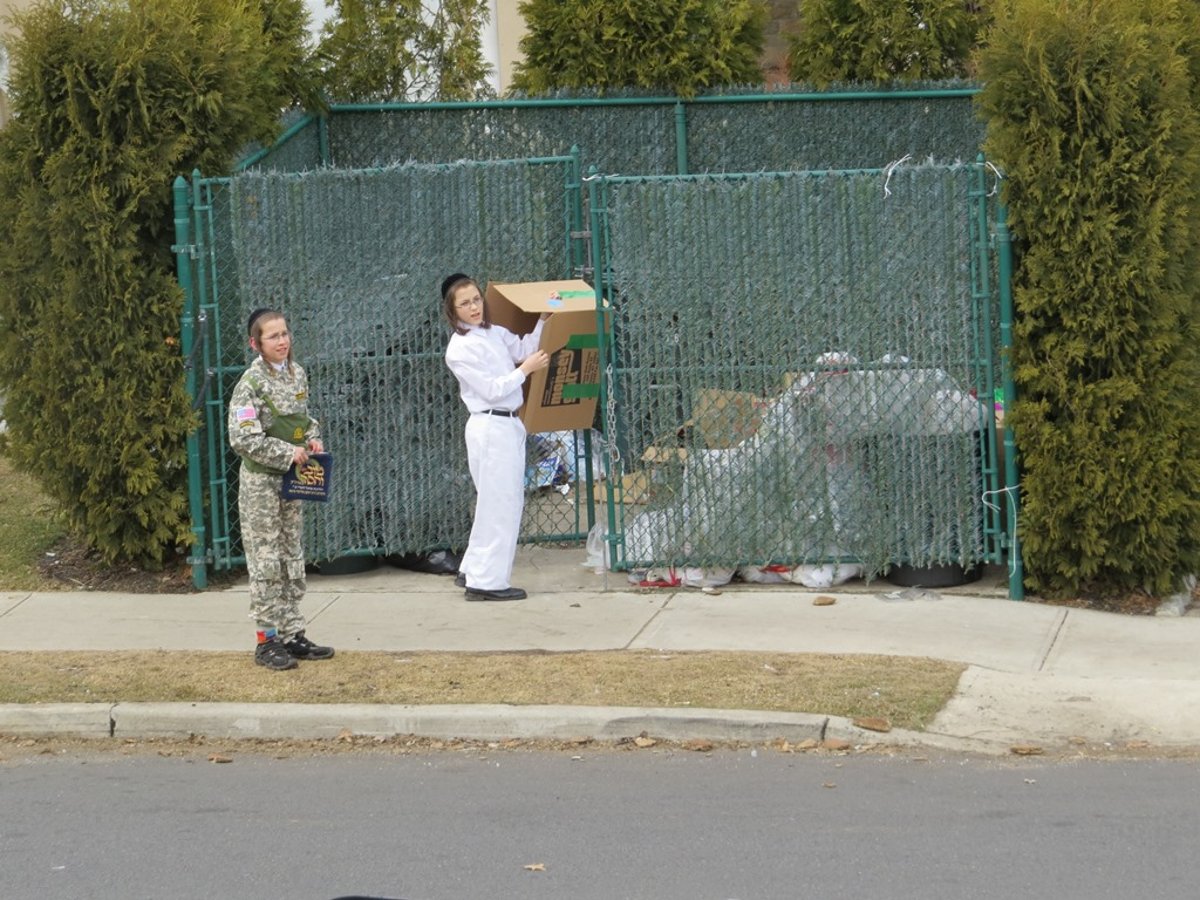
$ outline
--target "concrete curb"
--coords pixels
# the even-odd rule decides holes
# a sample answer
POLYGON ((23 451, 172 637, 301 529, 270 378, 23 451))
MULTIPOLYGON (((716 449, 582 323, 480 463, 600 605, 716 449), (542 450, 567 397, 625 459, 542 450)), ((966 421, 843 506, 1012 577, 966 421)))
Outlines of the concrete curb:
POLYGON ((19 735, 52 735, 105 738, 112 736, 111 710, 113 704, 107 703, 57 704, 0 704, 0 734, 19 735))
POLYGON ((665 739, 680 740, 701 737, 716 740, 767 740, 779 736, 792 740, 819 739, 826 718, 804 714, 736 713, 714 710, 653 710, 625 707, 470 705, 277 704, 199 703, 118 703, 113 710, 116 737, 172 737, 193 734, 229 738, 328 739, 346 733, 367 736, 415 735, 441 739, 500 740, 519 738, 571 739, 585 737, 608 740, 637 735, 644 731, 665 739))
POLYGON ((386 737, 406 735, 452 740, 571 739, 619 740, 645 734, 663 740, 743 741, 750 743, 844 740, 853 746, 876 745, 914 747, 995 754, 1008 752, 1008 745, 898 729, 884 733, 858 728, 848 719, 813 714, 742 710, 571 706, 310 704, 264 703, 120 703, 114 704, 0 704, 0 733, 29 736, 115 737, 119 739, 186 738, 194 735, 228 739, 321 740, 345 735, 386 737))

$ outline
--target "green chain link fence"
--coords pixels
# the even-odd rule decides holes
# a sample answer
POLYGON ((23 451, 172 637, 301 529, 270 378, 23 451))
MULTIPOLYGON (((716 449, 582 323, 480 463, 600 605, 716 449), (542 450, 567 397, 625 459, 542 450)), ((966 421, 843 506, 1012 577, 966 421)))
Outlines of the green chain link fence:
MULTIPOLYGON (((579 164, 572 156, 545 159, 396 167, 376 170, 322 170, 302 174, 249 172, 225 179, 194 176, 188 203, 195 238, 186 250, 193 259, 193 334, 185 328, 185 351, 203 377, 194 387, 204 415, 191 464, 200 471, 193 515, 204 518, 209 560, 218 569, 243 563, 235 500, 237 458, 227 446, 225 412, 232 388, 250 361, 244 325, 253 308, 276 305, 288 315, 297 359, 308 371, 312 396, 309 409, 319 419, 335 460, 333 500, 308 507, 305 541, 308 558, 319 561, 355 554, 389 555, 465 546, 474 501, 462 438, 465 416, 454 380, 442 360, 448 335, 437 289, 442 275, 455 270, 484 273, 509 282, 568 276, 573 263, 572 232, 579 230, 579 164)), ((523 530, 530 538, 579 540, 587 531, 586 492, 572 490, 567 474, 555 471, 527 510, 523 530)), ((544 447, 531 442, 530 474, 535 477, 544 447)))
POLYGON ((873 577, 895 563, 921 568, 1002 561, 1003 542, 997 501, 1002 485, 996 458, 992 399, 999 384, 999 300, 989 228, 989 170, 981 164, 901 166, 886 170, 654 178, 593 178, 589 188, 602 287, 615 319, 604 395, 610 442, 608 489, 613 502, 608 523, 613 559, 622 569, 693 568, 849 563, 873 577))
POLYGON ((974 160, 983 141, 984 125, 975 115, 974 86, 917 90, 875 91, 781 92, 702 96, 686 102, 673 97, 614 97, 602 99, 504 100, 470 103, 333 105, 326 116, 312 116, 295 124, 274 146, 246 159, 241 165, 277 171, 297 171, 319 167, 368 168, 402 163, 519 158, 532 153, 566 155, 574 146, 583 149, 582 163, 610 174, 643 175, 862 168, 881 166, 905 156, 949 162, 974 160))
POLYGON ((282 305, 296 335, 296 357, 310 372, 313 408, 337 457, 335 502, 310 505, 305 545, 311 559, 413 552, 464 545, 474 496, 465 469, 461 403, 442 359, 447 336, 439 320, 435 285, 456 269, 499 281, 588 280, 610 306, 612 330, 600 336, 607 367, 597 431, 532 436, 523 540, 580 540, 593 526, 596 495, 613 563, 621 568, 844 561, 875 575, 891 564, 998 561, 1013 548, 998 520, 1000 486, 990 399, 999 379, 997 232, 993 177, 975 160, 983 129, 972 113, 973 87, 939 91, 646 98, 337 107, 296 121, 275 146, 245 159, 231 178, 194 177, 177 195, 177 254, 189 303, 182 327, 191 388, 205 419, 191 442, 195 571, 242 564, 235 505, 236 460, 225 446, 224 417, 228 395, 247 362, 245 316, 257 305, 282 305), (602 444, 608 478, 595 492, 580 482, 602 444), (630 177, 592 176, 584 197, 580 159, 630 177), (759 173, 698 178, 658 177, 698 171, 759 173))

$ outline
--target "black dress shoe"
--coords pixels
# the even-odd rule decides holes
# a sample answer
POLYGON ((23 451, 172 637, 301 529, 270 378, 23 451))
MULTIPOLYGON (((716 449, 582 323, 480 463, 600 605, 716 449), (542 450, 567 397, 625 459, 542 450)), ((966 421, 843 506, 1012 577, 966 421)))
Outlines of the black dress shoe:
POLYGON ((491 590, 467 588, 465 595, 467 601, 503 601, 524 599, 527 595, 524 589, 509 587, 508 588, 491 590))
POLYGON ((459 588, 465 588, 466 584, 465 575, 461 572, 456 575, 454 582, 455 586, 459 588))

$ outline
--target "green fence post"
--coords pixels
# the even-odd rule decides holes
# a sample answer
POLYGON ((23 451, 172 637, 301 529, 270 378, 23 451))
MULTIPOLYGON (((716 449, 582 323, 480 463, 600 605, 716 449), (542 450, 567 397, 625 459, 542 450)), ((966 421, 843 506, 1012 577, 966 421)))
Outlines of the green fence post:
MULTIPOLYGON (((1013 381, 1011 355, 1013 343, 1012 332, 1014 313, 1011 284, 1012 276, 1012 258, 1011 237, 1007 224, 1007 206, 999 202, 997 209, 998 274, 1000 298, 1000 327, 1002 360, 1004 409, 1007 416, 1015 399, 1015 386, 1013 381)), ((1005 466, 1004 478, 1012 538, 1009 549, 1009 595, 1012 600, 1024 600, 1023 565, 1019 539, 1018 518, 1020 504, 1017 462, 1017 448, 1012 429, 1006 424, 1004 432, 1005 466)))
POLYGON ((330 164, 328 114, 321 114, 318 118, 317 122, 318 130, 318 147, 321 165, 327 168, 330 164))
POLYGON ((584 245, 587 235, 584 224, 581 150, 577 144, 570 147, 567 180, 569 266, 572 277, 584 279, 587 275, 587 253, 584 245))
POLYGON ((615 400, 611 395, 614 352, 607 327, 612 327, 614 311, 606 299, 609 295, 608 267, 605 256, 606 244, 603 234, 605 223, 605 186, 596 166, 592 165, 588 170, 588 198, 593 266, 593 282, 596 298, 597 334, 600 372, 599 403, 606 444, 610 455, 606 483, 607 540, 610 570, 619 567, 618 542, 624 538, 617 530, 616 491, 621 476, 618 466, 611 464, 617 443, 615 416, 610 414, 610 409, 615 400))
POLYGON ((688 164, 687 122, 685 105, 681 102, 676 102, 674 112, 676 147, 677 175, 689 175, 688 164))
MULTIPOLYGON (((173 184, 175 243, 173 248, 176 258, 177 277, 184 296, 181 324, 181 351, 186 361, 186 389, 195 409, 197 384, 194 354, 196 339, 195 331, 196 307, 191 268, 192 244, 191 240, 189 190, 188 184, 184 176, 177 176, 173 184)), ((207 587, 206 566, 206 544, 200 470, 201 464, 198 432, 201 425, 195 424, 187 435, 189 513, 193 538, 188 561, 192 568, 193 585, 198 589, 207 587)))

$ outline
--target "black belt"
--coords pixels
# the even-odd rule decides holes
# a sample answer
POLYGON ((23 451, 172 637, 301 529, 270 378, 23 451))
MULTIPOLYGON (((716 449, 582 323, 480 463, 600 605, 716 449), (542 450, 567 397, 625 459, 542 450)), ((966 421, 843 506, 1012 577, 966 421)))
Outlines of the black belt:
POLYGON ((518 417, 518 411, 498 409, 486 409, 479 412, 479 414, 483 414, 504 417, 518 417))

